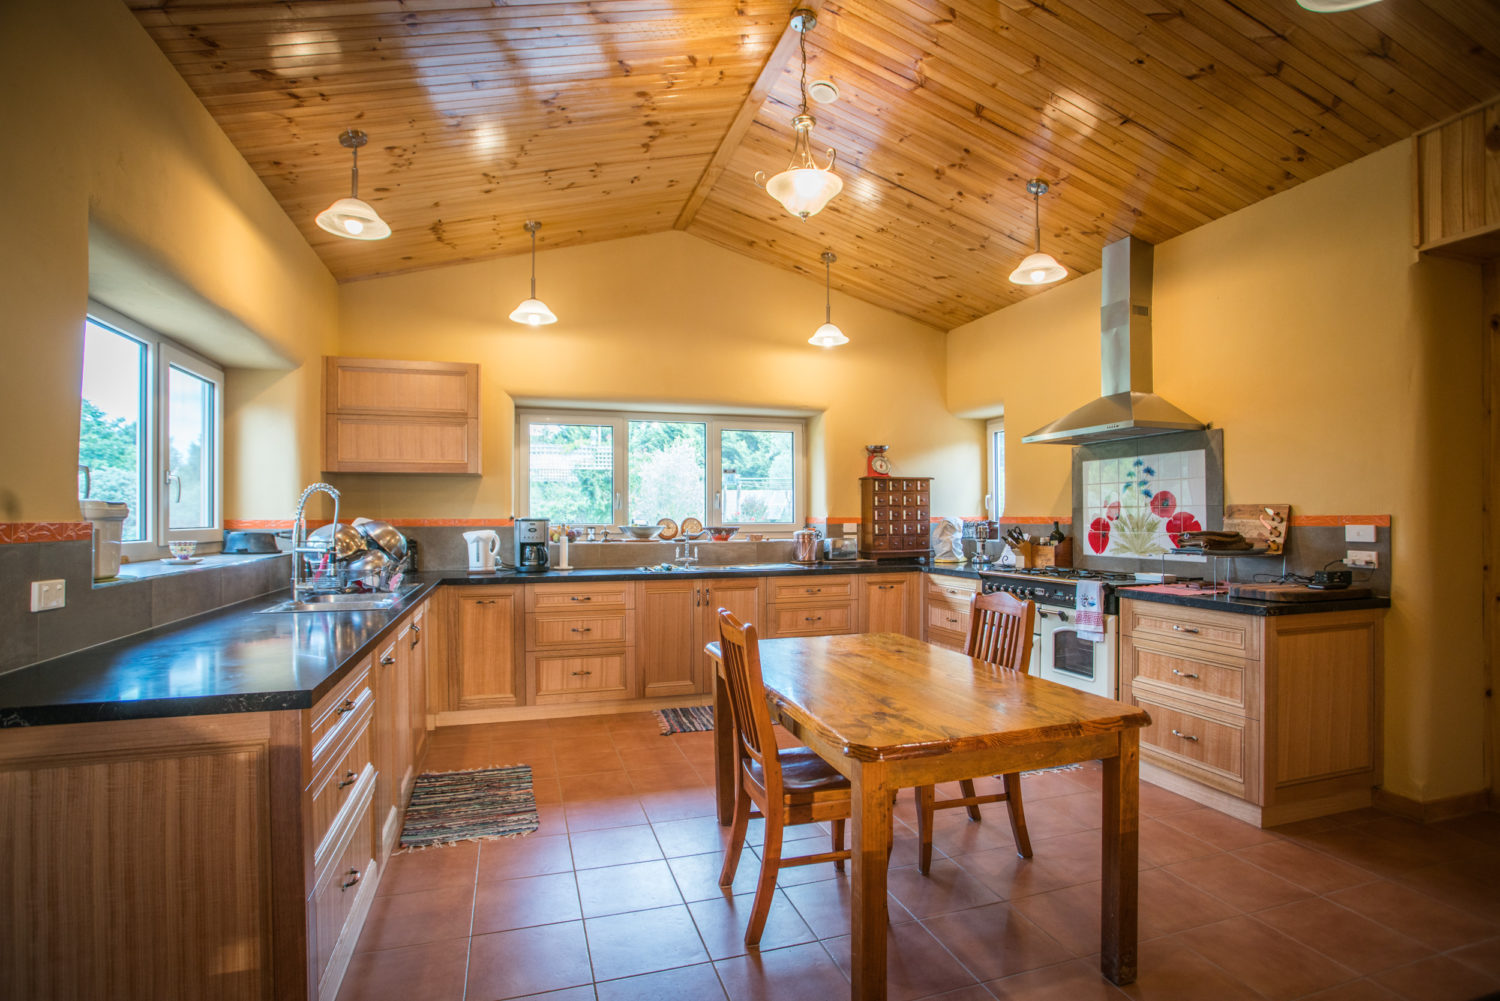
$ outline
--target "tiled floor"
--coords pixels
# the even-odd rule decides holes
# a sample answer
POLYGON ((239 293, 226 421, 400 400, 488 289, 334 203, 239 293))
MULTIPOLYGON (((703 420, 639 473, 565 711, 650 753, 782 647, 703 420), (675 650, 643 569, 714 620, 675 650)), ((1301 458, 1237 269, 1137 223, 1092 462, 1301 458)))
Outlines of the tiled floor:
MULTIPOLYGON (((1262 832, 1151 785, 1142 784, 1139 980, 1123 990, 1102 979, 1097 968, 1100 848, 1097 768, 1027 775, 1024 786, 1034 858, 1018 860, 1000 807, 987 807, 984 823, 969 823, 958 809, 940 813, 931 877, 916 873, 912 799, 903 793, 890 879, 890 997, 972 1001, 1099 1001, 1118 999, 1376 1001, 1466 1001, 1500 989, 1500 813, 1423 827, 1368 810, 1262 832)), ((759 953, 746 954, 741 940, 759 860, 747 852, 731 895, 716 886, 725 831, 713 819, 710 735, 660 736, 650 714, 447 728, 434 733, 425 771, 520 763, 532 765, 542 829, 527 838, 492 840, 393 856, 343 985, 340 1001, 492 1001, 520 997, 567 1001, 751 1001, 840 1001, 848 992, 848 882, 829 865, 791 869, 782 876, 759 953)), ((789 835, 826 843, 816 828, 794 828, 789 835)))

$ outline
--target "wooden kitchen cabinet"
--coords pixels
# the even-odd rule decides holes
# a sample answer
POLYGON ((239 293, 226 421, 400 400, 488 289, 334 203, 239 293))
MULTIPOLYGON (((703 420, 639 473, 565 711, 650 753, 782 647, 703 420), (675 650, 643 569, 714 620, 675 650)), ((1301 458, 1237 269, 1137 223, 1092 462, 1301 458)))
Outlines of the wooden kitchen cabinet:
POLYGON ((1486 105, 1446 121, 1415 136, 1415 244, 1420 250, 1475 260, 1491 260, 1500 255, 1500 131, 1500 101, 1492 101, 1486 105))
POLYGON ((635 664, 635 588, 631 582, 609 582, 596 584, 542 583, 525 585, 525 691, 530 704, 540 705, 639 698, 635 664))
POLYGON ((862 575, 857 578, 859 617, 859 633, 897 633, 914 638, 921 638, 921 594, 919 590, 920 574, 909 572, 897 574, 862 575))
POLYGON ((640 625, 638 649, 642 673, 642 696, 646 698, 707 694, 712 688, 712 666, 704 651, 705 644, 718 638, 718 608, 726 608, 742 620, 760 627, 763 583, 761 578, 675 579, 645 581, 638 584, 637 609, 640 625))
POLYGON ((926 581, 923 596, 923 637, 927 642, 961 652, 967 643, 970 615, 970 604, 979 587, 979 582, 973 579, 943 575, 924 575, 926 581))
POLYGON ((768 595, 761 636, 765 638, 848 634, 858 631, 858 599, 853 575, 802 578, 768 578, 768 595))
POLYGON ((868 477, 860 478, 861 498, 861 519, 858 536, 858 551, 863 558, 905 558, 931 555, 930 478, 868 477))
POLYGON ((446 473, 477 474, 481 472, 478 394, 478 368, 476 364, 337 357, 324 357, 324 469, 329 472, 446 473))
POLYGON ((1332 611, 1260 616, 1122 598, 1120 661, 1122 700, 1149 711, 1154 725, 1141 731, 1142 777, 1204 804, 1264 827, 1368 806, 1380 777, 1380 676, 1383 610, 1332 611))
POLYGON ((449 680, 447 704, 438 708, 460 710, 501 708, 518 705, 523 701, 524 686, 521 679, 522 655, 522 611, 524 600, 523 588, 514 584, 448 588, 453 639, 449 646, 449 680))

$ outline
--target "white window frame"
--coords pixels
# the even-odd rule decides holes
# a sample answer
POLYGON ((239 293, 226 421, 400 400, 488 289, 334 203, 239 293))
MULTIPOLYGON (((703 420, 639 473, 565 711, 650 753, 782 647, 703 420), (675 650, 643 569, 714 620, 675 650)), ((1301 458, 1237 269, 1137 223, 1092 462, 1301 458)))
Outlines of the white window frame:
POLYGON ((749 415, 577 409, 516 409, 516 508, 521 518, 530 516, 530 428, 532 424, 571 423, 613 427, 614 476, 615 488, 612 522, 593 525, 610 528, 627 523, 629 508, 628 425, 632 421, 657 421, 677 423, 701 423, 705 425, 705 525, 736 525, 743 533, 790 533, 806 524, 808 499, 806 436, 806 421, 796 418, 772 418, 749 415), (723 520, 720 434, 732 430, 790 432, 793 437, 793 492, 794 514, 792 522, 770 523, 731 522, 723 520))
POLYGON ((223 480, 223 415, 224 373, 219 366, 144 325, 91 299, 87 311, 89 320, 146 344, 142 397, 145 411, 141 418, 144 429, 145 455, 143 459, 145 500, 139 522, 148 535, 144 540, 122 544, 122 554, 136 560, 167 555, 169 541, 217 542, 222 540, 223 480), (214 386, 212 422, 213 446, 212 502, 210 525, 198 528, 170 529, 168 497, 171 470, 167 470, 169 414, 168 373, 173 366, 205 380, 214 386))
POLYGON ((985 427, 985 459, 989 491, 986 497, 986 517, 991 520, 998 520, 1005 511, 1005 439, 1004 434, 1005 420, 1002 416, 987 420, 985 427))

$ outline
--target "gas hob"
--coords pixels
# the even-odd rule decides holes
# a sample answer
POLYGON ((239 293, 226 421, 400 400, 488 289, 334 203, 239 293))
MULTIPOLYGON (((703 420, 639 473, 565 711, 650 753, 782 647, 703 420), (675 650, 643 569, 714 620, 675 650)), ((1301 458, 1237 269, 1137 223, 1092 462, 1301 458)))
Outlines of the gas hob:
POLYGON ((1031 600, 1042 606, 1073 608, 1076 601, 1076 584, 1081 581, 1097 581, 1104 584, 1104 611, 1108 614, 1116 613, 1118 606, 1116 588, 1148 583, 1137 579, 1134 573, 1076 568, 1048 568, 980 570, 983 593, 1003 592, 1031 600))

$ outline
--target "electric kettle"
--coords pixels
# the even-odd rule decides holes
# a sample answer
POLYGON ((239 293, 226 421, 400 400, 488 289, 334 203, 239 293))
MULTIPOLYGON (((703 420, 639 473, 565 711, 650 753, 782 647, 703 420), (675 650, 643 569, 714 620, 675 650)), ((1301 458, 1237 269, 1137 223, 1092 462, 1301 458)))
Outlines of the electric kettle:
POLYGON ((494 573, 500 548, 500 539, 498 533, 492 530, 478 530, 463 533, 468 553, 469 573, 494 573))

